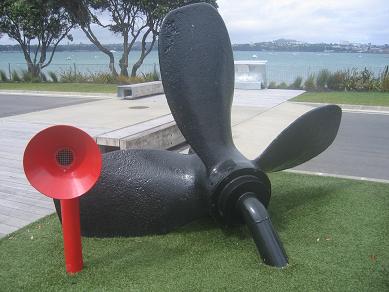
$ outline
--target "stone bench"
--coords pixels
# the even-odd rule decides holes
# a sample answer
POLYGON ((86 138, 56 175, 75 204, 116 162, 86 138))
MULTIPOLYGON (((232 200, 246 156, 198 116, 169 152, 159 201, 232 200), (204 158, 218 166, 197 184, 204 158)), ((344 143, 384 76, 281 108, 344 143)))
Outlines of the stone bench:
POLYGON ((99 146, 102 153, 122 149, 169 149, 184 143, 185 139, 178 128, 171 114, 169 114, 157 118, 105 133, 94 138, 99 146))
POLYGON ((126 85, 121 85, 117 87, 117 96, 121 98, 128 99, 134 99, 138 98, 152 95, 163 94, 164 92, 163 86, 161 81, 155 81, 151 82, 148 82, 136 84, 126 85))

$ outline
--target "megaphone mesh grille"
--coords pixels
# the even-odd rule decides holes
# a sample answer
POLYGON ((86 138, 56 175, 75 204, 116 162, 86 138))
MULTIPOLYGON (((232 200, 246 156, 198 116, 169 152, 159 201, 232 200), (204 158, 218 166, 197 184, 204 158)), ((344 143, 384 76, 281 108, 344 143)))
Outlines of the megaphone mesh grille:
POLYGON ((73 151, 69 148, 64 148, 60 150, 59 150, 56 155, 56 160, 59 165, 63 167, 68 167, 73 163, 74 159, 74 155, 73 151))

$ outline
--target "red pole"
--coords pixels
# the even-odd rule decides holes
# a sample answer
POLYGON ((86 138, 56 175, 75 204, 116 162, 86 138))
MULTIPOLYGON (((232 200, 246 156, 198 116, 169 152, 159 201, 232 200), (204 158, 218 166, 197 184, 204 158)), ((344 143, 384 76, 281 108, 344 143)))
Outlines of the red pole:
POLYGON ((62 224, 64 244, 64 252, 65 256, 66 272, 71 273, 76 273, 82 270, 83 265, 82 254, 81 234, 80 229, 80 218, 79 197, 71 199, 61 199, 61 206, 62 224))

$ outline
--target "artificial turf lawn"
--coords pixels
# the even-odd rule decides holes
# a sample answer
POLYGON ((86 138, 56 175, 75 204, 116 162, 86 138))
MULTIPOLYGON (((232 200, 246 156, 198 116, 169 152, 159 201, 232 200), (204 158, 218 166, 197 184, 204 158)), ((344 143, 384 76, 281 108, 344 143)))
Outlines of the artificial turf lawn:
POLYGON ((329 103, 342 104, 362 105, 377 106, 389 106, 389 92, 307 92, 292 99, 292 101, 305 102, 329 103))
POLYGON ((5 291, 25 290, 29 291, 60 290, 87 291, 105 290, 148 291, 197 291, 201 290, 286 291, 389 291, 389 185, 340 179, 299 175, 287 173, 272 174, 273 194, 270 207, 273 222, 281 237, 289 257, 290 265, 282 270, 269 267, 261 264, 252 240, 244 227, 223 232, 212 220, 206 219, 194 223, 168 235, 131 238, 115 238, 109 239, 83 238, 85 269, 75 276, 67 276, 64 270, 61 230, 57 216, 47 217, 0 241, 0 290, 5 291))
POLYGON ((18 83, 6 83, 0 82, 0 90, 27 90, 46 91, 69 92, 77 92, 100 93, 115 93, 117 89, 117 84, 105 84, 83 83, 28 83, 24 82, 18 83))

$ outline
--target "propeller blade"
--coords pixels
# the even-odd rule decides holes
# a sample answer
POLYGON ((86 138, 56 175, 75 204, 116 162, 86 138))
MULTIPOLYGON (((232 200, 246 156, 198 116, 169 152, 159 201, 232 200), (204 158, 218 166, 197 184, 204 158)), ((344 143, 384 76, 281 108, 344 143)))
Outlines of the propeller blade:
POLYGON ((318 155, 330 146, 336 137, 341 121, 342 111, 340 107, 336 105, 327 105, 312 110, 306 113, 297 119, 284 130, 277 137, 254 162, 260 168, 266 172, 274 172, 294 167, 307 161, 318 155))
POLYGON ((234 67, 232 50, 228 33, 223 21, 215 8, 208 4, 200 3, 187 6, 174 10, 167 15, 162 25, 159 37, 159 57, 162 81, 169 106, 178 126, 182 133, 209 170, 222 161, 231 156, 231 152, 236 152, 232 139, 230 117, 234 86, 234 67))
MULTIPOLYGON (((204 183, 206 171, 200 159, 195 155, 184 155, 173 152, 157 150, 127 150, 111 152, 103 155, 103 166, 101 176, 96 185, 84 196, 80 197, 81 228, 83 236, 101 236, 105 237, 120 236, 135 236, 165 233, 200 218, 208 215, 207 197, 208 193, 204 183)), ((55 201, 57 212, 60 217, 60 208, 59 201, 55 201)))

